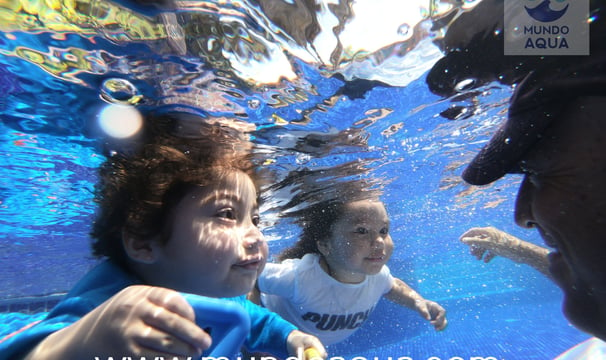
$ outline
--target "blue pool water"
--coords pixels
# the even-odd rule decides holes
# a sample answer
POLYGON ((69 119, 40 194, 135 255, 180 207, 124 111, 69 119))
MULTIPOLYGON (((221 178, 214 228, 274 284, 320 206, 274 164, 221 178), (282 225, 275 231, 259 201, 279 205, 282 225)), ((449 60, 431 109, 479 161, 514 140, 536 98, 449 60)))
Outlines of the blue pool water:
MULTIPOLYGON (((104 159, 101 149, 109 143, 92 120, 107 103, 129 99, 140 107, 172 104, 208 115, 232 117, 255 126, 254 141, 268 156, 267 166, 283 179, 288 172, 304 169, 334 169, 353 160, 368 159, 370 176, 382 182, 396 248, 389 264, 392 273, 447 309, 449 324, 444 332, 436 332, 415 314, 383 300, 361 330, 345 342, 329 347, 330 356, 427 359, 550 359, 589 337, 572 327, 560 312, 561 294, 551 282, 527 266, 497 258, 487 265, 477 261, 457 238, 470 227, 494 226, 531 242, 543 244, 537 233, 514 226, 512 213, 519 177, 509 176, 486 187, 469 187, 458 178, 463 168, 494 131, 504 116, 512 88, 490 82, 468 96, 445 99, 429 92, 424 78, 441 53, 428 40, 439 38, 441 33, 426 30, 434 18, 414 18, 407 5, 431 12, 454 1, 380 1, 351 15, 352 33, 342 32, 339 39, 344 49, 334 61, 337 44, 329 5, 318 10, 317 37, 312 46, 281 28, 280 17, 254 2, 180 2, 178 21, 186 37, 167 36, 170 20, 161 20, 156 8, 130 3, 107 2, 109 16, 95 18, 92 10, 78 20, 49 8, 28 8, 29 0, 21 0, 13 12, 0 15, 0 169, 0 338, 39 317, 96 262, 90 258, 88 233, 95 209, 91 199, 97 168, 104 159), (474 114, 452 122, 439 114, 454 104, 474 114), (345 90, 352 77, 376 82, 356 95, 345 90), (328 139, 324 145, 297 146, 308 134, 328 139), (186 24, 215 24, 220 30, 205 32, 186 24), (132 85, 134 90, 114 91, 107 81, 132 85), (395 21, 401 25, 384 30, 395 21)), ((295 241, 298 229, 286 221, 275 221, 271 209, 267 209, 263 230, 274 254, 295 241)), ((481 1, 465 1, 459 11, 465 11, 481 1)))

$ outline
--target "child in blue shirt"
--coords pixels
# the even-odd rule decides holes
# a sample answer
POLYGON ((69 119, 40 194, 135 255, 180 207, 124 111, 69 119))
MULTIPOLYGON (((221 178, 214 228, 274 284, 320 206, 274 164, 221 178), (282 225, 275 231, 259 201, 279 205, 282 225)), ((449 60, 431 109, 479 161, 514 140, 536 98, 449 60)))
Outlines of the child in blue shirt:
POLYGON ((100 209, 92 230, 93 254, 105 259, 82 279, 43 321, 0 343, 0 359, 86 359, 130 356, 151 358, 198 357, 213 345, 213 335, 196 325, 194 310, 179 292, 218 298, 231 298, 247 310, 251 318, 251 332, 245 342, 246 349, 268 352, 277 356, 294 355, 306 347, 315 347, 326 357, 322 344, 314 337, 298 331, 294 326, 272 313, 249 302, 242 296, 251 290, 267 259, 267 245, 258 227, 259 217, 257 188, 259 180, 250 157, 250 145, 241 133, 229 127, 205 124, 203 119, 184 114, 165 114, 157 117, 147 116, 146 123, 148 128, 139 143, 130 144, 130 150, 109 157, 100 170, 100 178, 95 197, 100 209))

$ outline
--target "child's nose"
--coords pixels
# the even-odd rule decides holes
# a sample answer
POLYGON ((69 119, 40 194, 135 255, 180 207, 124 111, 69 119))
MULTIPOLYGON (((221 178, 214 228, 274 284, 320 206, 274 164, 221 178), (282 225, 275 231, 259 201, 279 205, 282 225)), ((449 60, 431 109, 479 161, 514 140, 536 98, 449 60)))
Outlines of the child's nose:
POLYGON ((385 238, 381 235, 383 234, 377 234, 373 236, 372 245, 374 247, 378 249, 381 249, 385 247, 385 238))
POLYGON ((258 227, 254 226, 249 227, 249 228, 244 237, 243 244, 245 248, 250 249, 257 247, 259 247, 262 243, 266 242, 265 241, 264 237, 258 227))

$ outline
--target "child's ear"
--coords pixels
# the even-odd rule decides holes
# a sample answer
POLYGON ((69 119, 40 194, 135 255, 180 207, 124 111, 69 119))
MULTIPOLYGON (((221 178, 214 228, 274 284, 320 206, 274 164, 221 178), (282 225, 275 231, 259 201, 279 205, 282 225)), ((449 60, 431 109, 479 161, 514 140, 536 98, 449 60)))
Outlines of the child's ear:
POLYGON ((324 256, 328 256, 330 252, 329 249, 328 242, 317 241, 316 244, 317 247, 320 253, 324 256))
POLYGON ((134 261, 146 264, 152 264, 157 260, 159 251, 159 244, 153 239, 145 238, 132 234, 125 230, 122 233, 122 243, 126 253, 129 258, 134 261))

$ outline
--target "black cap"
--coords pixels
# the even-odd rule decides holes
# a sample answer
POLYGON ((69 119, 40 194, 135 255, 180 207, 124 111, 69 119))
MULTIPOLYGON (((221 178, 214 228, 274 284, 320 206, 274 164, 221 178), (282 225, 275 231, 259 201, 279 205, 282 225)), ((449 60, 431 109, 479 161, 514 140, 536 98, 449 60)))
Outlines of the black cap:
POLYGON ((579 96, 606 96, 606 0, 590 0, 590 56, 505 56, 504 51, 503 19, 505 8, 502 0, 484 0, 470 11, 462 14, 450 25, 442 44, 446 56, 436 63, 425 79, 431 91, 442 96, 458 95, 457 85, 463 80, 473 80, 472 89, 494 81, 517 86, 511 99, 507 118, 485 147, 475 157, 462 174, 463 180, 474 185, 483 185, 493 182, 507 173, 521 172, 518 164, 525 154, 541 137, 546 128, 557 118, 569 103, 579 96))
POLYGON ((532 72, 518 85, 511 99, 507 120, 500 127, 487 144, 476 156, 464 171, 462 177, 465 181, 473 185, 483 185, 488 184, 500 178, 507 173, 520 173, 519 162, 527 152, 541 137, 546 128, 559 116, 569 102, 581 96, 606 96, 606 74, 605 70, 606 59, 602 57, 564 72, 559 72, 548 77, 532 72))

